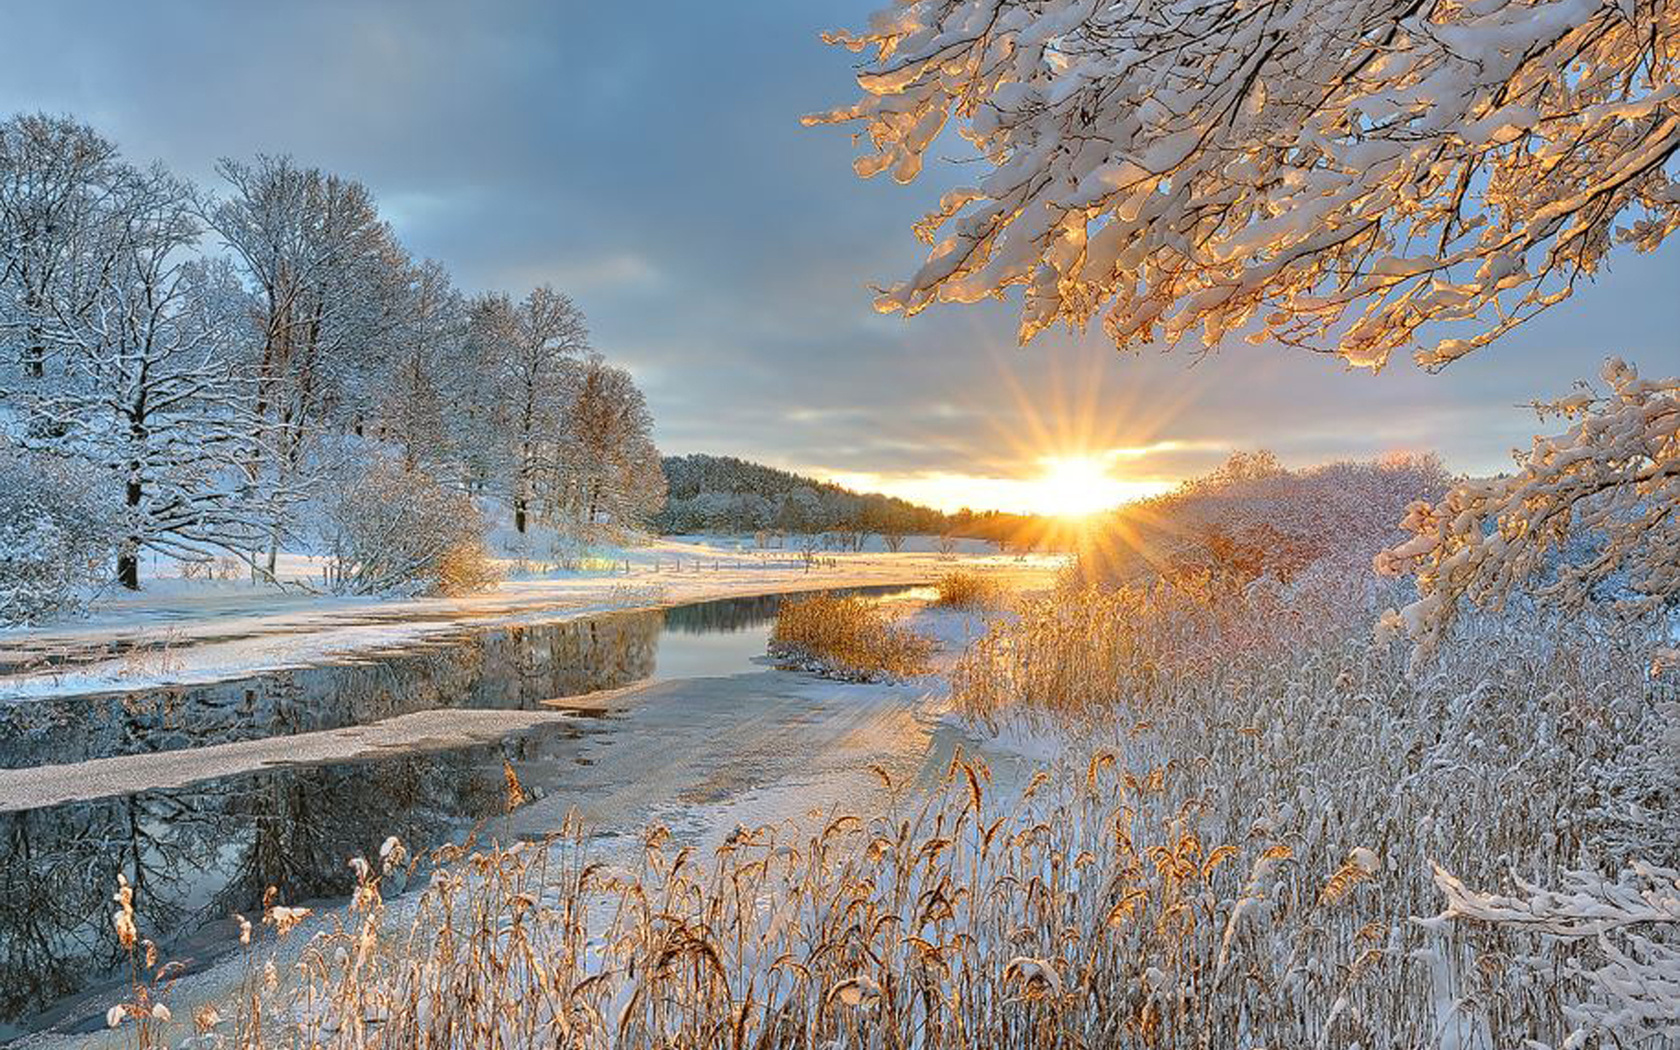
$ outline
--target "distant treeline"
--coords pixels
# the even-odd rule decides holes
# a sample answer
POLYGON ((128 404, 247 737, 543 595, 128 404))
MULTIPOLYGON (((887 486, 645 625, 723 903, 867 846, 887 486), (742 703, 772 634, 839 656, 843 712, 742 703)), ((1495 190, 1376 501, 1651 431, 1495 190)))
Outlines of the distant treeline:
POLYGON ((666 507, 652 519, 655 527, 667 535, 706 532, 740 533, 769 532, 790 535, 837 533, 886 536, 935 535, 988 540, 1008 549, 1041 546, 1056 531, 1042 518, 991 511, 977 513, 965 509, 951 514, 882 494, 857 492, 813 478, 732 457, 694 454, 664 457, 662 463, 667 489, 666 507))
POLYGON ((667 488, 667 505, 654 519, 655 526, 666 533, 777 531, 794 535, 838 531, 905 535, 943 532, 948 519, 938 511, 887 495, 857 493, 833 484, 732 457, 695 454, 665 457, 662 462, 667 488))

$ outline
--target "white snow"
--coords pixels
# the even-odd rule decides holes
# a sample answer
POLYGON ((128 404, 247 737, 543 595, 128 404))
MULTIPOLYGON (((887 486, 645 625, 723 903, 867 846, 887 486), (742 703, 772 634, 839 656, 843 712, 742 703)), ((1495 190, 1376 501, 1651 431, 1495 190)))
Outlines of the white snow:
MULTIPOLYGON (((1060 562, 1048 556, 939 555, 928 537, 901 553, 824 551, 808 566, 796 551, 756 551, 746 539, 694 537, 655 540, 638 547, 595 547, 582 570, 547 569, 507 553, 506 537, 496 537, 511 576, 491 591, 462 597, 388 600, 336 596, 229 581, 148 580, 139 594, 108 596, 86 620, 0 632, 0 700, 19 700, 230 679, 404 645, 465 627, 575 618, 605 611, 647 608, 722 597, 829 588, 930 581, 959 563, 1008 572, 1042 573, 1060 562)), ((279 560, 283 579, 307 579, 318 562, 293 553, 279 560)))

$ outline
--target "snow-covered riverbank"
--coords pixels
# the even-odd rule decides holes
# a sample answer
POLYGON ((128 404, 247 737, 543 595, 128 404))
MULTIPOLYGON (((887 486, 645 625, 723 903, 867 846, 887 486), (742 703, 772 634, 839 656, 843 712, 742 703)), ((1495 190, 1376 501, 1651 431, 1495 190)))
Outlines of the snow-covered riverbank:
MULTIPOLYGON (((917 804, 918 786, 938 778, 956 747, 972 745, 941 716, 942 682, 936 677, 896 685, 840 683, 776 669, 750 658, 743 648, 739 667, 706 669, 700 677, 649 680, 636 686, 564 699, 564 706, 607 716, 553 767, 526 802, 483 828, 484 835, 502 840, 543 838, 576 814, 588 832, 591 851, 610 863, 632 862, 645 828, 660 824, 681 841, 709 851, 740 825, 800 828, 836 812, 872 812, 917 804), (880 772, 896 787, 889 792, 880 772)), ((140 755, 23 774, 31 791, 47 795, 82 792, 72 785, 110 773, 118 790, 160 777, 188 780, 248 767, 423 745, 429 737, 493 734, 500 723, 575 716, 560 712, 438 711, 366 727, 155 755, 140 755)), ((88 1018, 95 1018, 122 990, 97 987, 60 1014, 55 1033, 40 1033, 21 1044, 29 1047, 122 1045, 123 1032, 89 1033, 88 1018)), ((225 1002, 242 977, 242 962, 225 955, 184 978, 171 992, 171 1008, 184 1017, 200 1004, 225 1002)), ((914 597, 904 604, 914 628, 938 639, 937 665, 943 670, 985 621, 981 615, 926 608, 914 597)), ((341 917, 343 901, 291 901, 316 907, 317 913, 280 953, 282 966, 310 932, 341 917)), ((1049 571, 1008 568, 1017 586, 1042 585, 1049 571)), ((389 921, 398 929, 407 915, 406 899, 394 901, 389 921)))
POLYGON ((977 565, 1006 576, 1045 580, 1061 560, 1056 557, 934 552, 927 543, 909 545, 905 551, 819 552, 809 564, 796 550, 747 550, 744 541, 686 538, 661 540, 600 558, 587 570, 515 574, 490 591, 461 597, 388 600, 334 596, 227 581, 159 581, 136 595, 106 599, 89 619, 43 628, 0 632, 0 700, 22 700, 223 680, 405 647, 460 629, 582 617, 608 611, 660 607, 710 599, 814 589, 927 582, 958 564, 977 565))

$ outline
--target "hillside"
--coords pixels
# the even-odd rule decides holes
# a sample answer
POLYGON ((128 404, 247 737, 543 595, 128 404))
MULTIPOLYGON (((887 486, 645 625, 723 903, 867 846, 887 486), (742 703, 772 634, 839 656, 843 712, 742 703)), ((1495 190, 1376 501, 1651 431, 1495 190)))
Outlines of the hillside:
POLYGON ((939 533, 948 526, 945 514, 887 495, 854 492, 837 485, 733 457, 693 454, 664 457, 662 463, 668 490, 666 507, 652 521, 660 532, 670 534, 775 530, 790 533, 845 531, 913 533, 939 533))

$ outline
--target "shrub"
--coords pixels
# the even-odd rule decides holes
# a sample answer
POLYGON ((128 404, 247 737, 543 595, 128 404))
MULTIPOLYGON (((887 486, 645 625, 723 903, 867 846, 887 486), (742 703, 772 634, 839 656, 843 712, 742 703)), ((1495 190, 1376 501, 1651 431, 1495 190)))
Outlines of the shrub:
POLYGON ((483 537, 487 526, 468 496, 443 487, 421 469, 407 469, 378 456, 338 477, 326 501, 327 543, 331 558, 327 579, 335 591, 358 594, 460 594, 488 587, 497 576, 483 537))
POLYGON ((860 681, 912 677, 927 673, 933 644, 929 638, 894 623, 889 613, 879 605, 860 597, 823 593, 807 598, 786 600, 780 605, 770 641, 770 653, 780 659, 835 677, 860 681))
POLYGON ((1339 462, 1296 471, 1285 469, 1268 453, 1236 454, 1224 466, 1167 494, 1125 508, 1084 540, 1076 572, 1086 582, 1125 583, 1150 580, 1157 576, 1209 571, 1242 584, 1265 575, 1286 582, 1317 564, 1329 564, 1346 573, 1368 574, 1371 557, 1404 536, 1398 525, 1410 502, 1444 491, 1449 479, 1433 457, 1393 456, 1373 462, 1339 462))
POLYGON ((976 609, 994 604, 1000 596, 1000 590, 996 583, 977 572, 970 570, 955 570, 943 574, 936 583, 938 594, 934 604, 940 607, 960 609, 976 609))
POLYGON ((106 578, 117 531, 106 503, 99 498, 99 478, 83 466, 55 457, 22 451, 0 443, 0 624, 30 624, 83 611, 89 591, 106 578))

